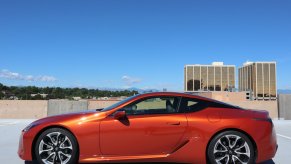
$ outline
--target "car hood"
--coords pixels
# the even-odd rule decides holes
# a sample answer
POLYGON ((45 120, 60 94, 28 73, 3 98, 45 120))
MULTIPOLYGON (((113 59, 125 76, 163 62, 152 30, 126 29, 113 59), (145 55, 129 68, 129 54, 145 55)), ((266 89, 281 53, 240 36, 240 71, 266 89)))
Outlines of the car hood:
POLYGON ((71 113, 57 115, 46 117, 35 121, 31 124, 39 125, 40 124, 62 124, 69 121, 73 121, 75 120, 77 121, 82 119, 83 118, 91 118, 97 120, 105 117, 105 112, 102 112, 94 110, 86 110, 88 111, 84 111, 71 113))

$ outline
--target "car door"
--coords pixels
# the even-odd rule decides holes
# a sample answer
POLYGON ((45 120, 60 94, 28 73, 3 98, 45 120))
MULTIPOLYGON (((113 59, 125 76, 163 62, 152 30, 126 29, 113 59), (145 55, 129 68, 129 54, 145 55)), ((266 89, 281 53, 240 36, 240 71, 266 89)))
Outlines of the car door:
POLYGON ((180 97, 159 96, 161 97, 151 97, 139 100, 128 105, 120 110, 124 110, 126 113, 126 118, 117 120, 113 116, 109 116, 100 122, 100 148, 103 155, 129 156, 140 155, 159 155, 171 153, 173 151, 179 146, 187 125, 187 121, 184 113, 179 113, 178 109, 180 101, 180 97))

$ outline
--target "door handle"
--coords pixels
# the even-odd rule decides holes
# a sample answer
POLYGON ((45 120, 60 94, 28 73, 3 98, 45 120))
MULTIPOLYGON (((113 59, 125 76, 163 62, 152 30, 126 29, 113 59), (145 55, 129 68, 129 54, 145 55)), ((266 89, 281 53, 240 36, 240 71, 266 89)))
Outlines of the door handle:
POLYGON ((180 122, 167 122, 168 125, 180 125, 180 122))

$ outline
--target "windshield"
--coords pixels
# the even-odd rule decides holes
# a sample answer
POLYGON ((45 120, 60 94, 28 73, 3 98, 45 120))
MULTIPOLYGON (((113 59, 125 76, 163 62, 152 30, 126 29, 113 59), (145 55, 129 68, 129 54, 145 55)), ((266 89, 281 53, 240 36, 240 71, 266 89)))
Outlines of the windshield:
POLYGON ((112 105, 101 110, 102 111, 107 111, 117 107, 118 106, 136 97, 138 95, 134 95, 134 96, 129 97, 112 105))

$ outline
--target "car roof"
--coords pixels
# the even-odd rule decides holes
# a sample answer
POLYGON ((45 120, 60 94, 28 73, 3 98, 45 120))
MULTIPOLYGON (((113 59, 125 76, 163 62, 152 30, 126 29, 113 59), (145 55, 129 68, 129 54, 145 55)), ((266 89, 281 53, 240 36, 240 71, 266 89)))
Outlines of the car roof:
MULTIPOLYGON (((181 97, 194 98, 202 100, 204 100, 212 102, 221 104, 226 105, 230 107, 242 109, 241 107, 230 104, 223 102, 213 99, 197 95, 190 94, 190 93, 174 92, 148 92, 150 93, 146 93, 140 94, 141 97, 158 96, 177 96, 181 97)), ((138 95, 137 97, 139 97, 138 95)))
POLYGON ((139 94, 143 97, 154 96, 178 96, 183 97, 196 98, 204 100, 213 101, 217 101, 215 100, 201 96, 197 95, 189 94, 190 93, 174 92, 151 92, 147 93, 139 94))

